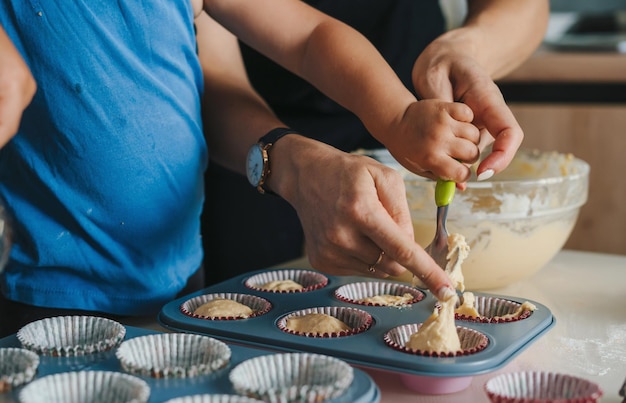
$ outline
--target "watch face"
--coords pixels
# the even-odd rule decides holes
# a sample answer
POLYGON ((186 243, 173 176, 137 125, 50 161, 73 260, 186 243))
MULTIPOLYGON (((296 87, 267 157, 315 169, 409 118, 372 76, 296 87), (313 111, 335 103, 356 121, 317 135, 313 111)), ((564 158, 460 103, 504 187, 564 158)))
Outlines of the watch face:
POLYGON ((247 175, 249 182, 254 186, 258 186, 262 176, 263 168, 263 156, 261 148, 258 144, 251 147, 249 151, 246 163, 246 167, 247 175))

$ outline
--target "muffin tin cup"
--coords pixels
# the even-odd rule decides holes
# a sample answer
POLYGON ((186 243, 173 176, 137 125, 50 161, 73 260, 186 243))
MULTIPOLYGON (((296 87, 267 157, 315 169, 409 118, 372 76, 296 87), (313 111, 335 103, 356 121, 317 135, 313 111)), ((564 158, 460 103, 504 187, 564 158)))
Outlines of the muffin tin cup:
POLYGON ((34 321, 24 326, 18 331, 17 336, 23 347, 42 355, 61 357, 68 357, 88 355, 108 351, 118 346, 124 338, 126 330, 122 324, 110 319, 94 316, 57 316, 34 321))
POLYGON ((425 294, 421 291, 413 287, 403 284, 390 282, 376 281, 365 281, 361 282, 347 284, 340 287, 335 290, 334 294, 337 299, 344 302, 361 305, 372 306, 404 306, 413 304, 419 302, 424 298, 425 294), (379 301, 380 297, 388 295, 398 297, 408 296, 407 298, 391 304, 379 301), (379 300, 368 300, 366 299, 378 298, 379 300))
POLYGON ((180 305, 180 311, 186 315, 195 318, 209 320, 238 320, 252 318, 266 314, 272 307, 271 303, 267 300, 261 297, 247 294, 237 293, 214 293, 212 294, 205 294, 189 299, 180 305), (238 316, 216 316, 212 317, 195 314, 194 311, 202 305, 216 299, 228 299, 247 306, 252 310, 252 314, 246 317, 238 316))
POLYGON ((555 402, 564 403, 591 403, 599 401, 603 393, 599 386, 595 383, 582 378, 560 373, 541 371, 521 371, 523 372, 504 373, 488 380, 484 385, 484 389, 491 403, 551 403, 555 402))
POLYGON ((347 307, 340 307, 326 306, 324 307, 315 307, 292 312, 284 316, 278 320, 277 325, 279 329, 286 333, 302 336, 317 338, 335 338, 355 335, 366 331, 372 324, 372 316, 367 312, 359 309, 347 307), (350 329, 337 332, 324 333, 314 332, 304 332, 293 330, 288 328, 288 322, 291 318, 298 317, 303 317, 310 314, 324 314, 335 318, 346 324, 350 329))
POLYGON ((475 302, 474 306, 480 317, 474 317, 456 313, 454 318, 457 320, 470 322, 487 323, 504 323, 513 322, 526 319, 532 314, 532 310, 523 310, 519 316, 506 317, 512 314, 522 307, 521 303, 501 298, 477 295, 475 298, 475 302))
POLYGON ((302 269, 283 269, 279 270, 266 271, 249 277, 244 281, 244 286, 250 289, 267 292, 278 293, 295 293, 308 292, 325 287, 328 283, 328 278, 323 274, 315 271, 302 269), (275 290, 264 288, 265 284, 276 281, 283 281, 285 280, 291 280, 303 287, 300 289, 295 289, 275 290))
POLYGON ((231 350, 226 344, 216 339, 206 336, 181 333, 165 333, 137 337, 123 342, 116 351, 116 355, 123 369, 128 373, 157 378, 188 378, 212 373, 228 365, 231 355, 231 350))
POLYGON ((21 348, 0 348, 0 393, 7 392, 32 380, 36 374, 40 361, 39 355, 29 350, 21 348))
POLYGON ((384 337, 385 343, 390 347, 396 350, 411 354, 433 357, 465 356, 477 353, 486 348, 489 342, 488 338, 482 333, 476 330, 461 326, 456 326, 457 333, 459 337, 461 345, 461 350, 454 352, 447 353, 426 351, 416 350, 406 347, 406 345, 412 335, 418 331, 423 323, 415 323, 398 326, 392 329, 387 332, 384 337))
POLYGON ((137 377, 115 371, 96 371, 88 370, 82 371, 65 372, 46 376, 35 380, 25 386, 19 393, 19 401, 25 403, 43 403, 56 402, 73 403, 96 402, 119 403, 140 403, 148 401, 150 394, 150 387, 145 381, 137 377))
POLYGON ((353 368, 345 362, 336 358, 319 354, 305 353, 285 353, 262 356, 247 360, 239 364, 230 372, 229 378, 236 392, 242 395, 272 402, 319 402, 337 397, 344 393, 353 380, 353 368))

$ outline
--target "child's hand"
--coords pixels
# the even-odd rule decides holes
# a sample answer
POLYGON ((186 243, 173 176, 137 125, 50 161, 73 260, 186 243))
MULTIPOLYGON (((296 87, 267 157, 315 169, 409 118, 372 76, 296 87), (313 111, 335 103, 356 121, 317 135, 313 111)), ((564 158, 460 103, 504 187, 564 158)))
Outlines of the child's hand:
POLYGON ((407 109, 401 120, 388 135, 385 144, 393 156, 406 168, 419 175, 433 179, 441 178, 459 183, 466 182, 470 176, 470 170, 468 166, 477 161, 479 157, 479 148, 480 132, 472 123, 474 116, 472 111, 468 106, 461 103, 446 102, 434 99, 429 99, 413 103, 407 109))

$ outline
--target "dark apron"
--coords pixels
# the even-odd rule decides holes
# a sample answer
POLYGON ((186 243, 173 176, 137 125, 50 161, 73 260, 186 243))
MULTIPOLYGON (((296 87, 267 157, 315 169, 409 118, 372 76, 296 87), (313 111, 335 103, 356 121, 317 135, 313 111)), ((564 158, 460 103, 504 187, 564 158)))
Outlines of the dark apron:
MULTIPOLYGON (((206 197, 203 226, 206 278, 209 285, 245 272, 260 269, 300 257, 303 253, 304 236, 296 212, 288 203, 277 197, 260 194, 242 177, 211 162, 205 178, 206 197)), ((285 123, 303 134, 347 151, 363 148, 369 149, 381 146, 368 132, 354 115, 326 97, 305 81, 284 69, 245 45, 241 44, 243 57, 252 84, 285 123)), ((411 73, 414 61, 425 46, 444 31, 445 22, 437 0, 320 0, 306 2, 326 13, 352 26, 369 39, 393 68, 406 86, 412 90, 411 73)))

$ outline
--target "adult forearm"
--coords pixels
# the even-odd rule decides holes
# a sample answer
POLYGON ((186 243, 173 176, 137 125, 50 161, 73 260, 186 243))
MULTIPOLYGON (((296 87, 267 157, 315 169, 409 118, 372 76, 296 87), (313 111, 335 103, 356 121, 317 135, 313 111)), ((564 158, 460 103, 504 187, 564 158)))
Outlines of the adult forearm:
POLYGON ((458 48, 473 52, 476 58, 489 72, 493 79, 500 78, 518 66, 531 55, 541 42, 545 34, 549 16, 549 0, 532 0, 528 1, 506 0, 473 0, 468 2, 468 13, 466 21, 462 27, 444 34, 442 38, 453 38, 464 44, 458 48))

